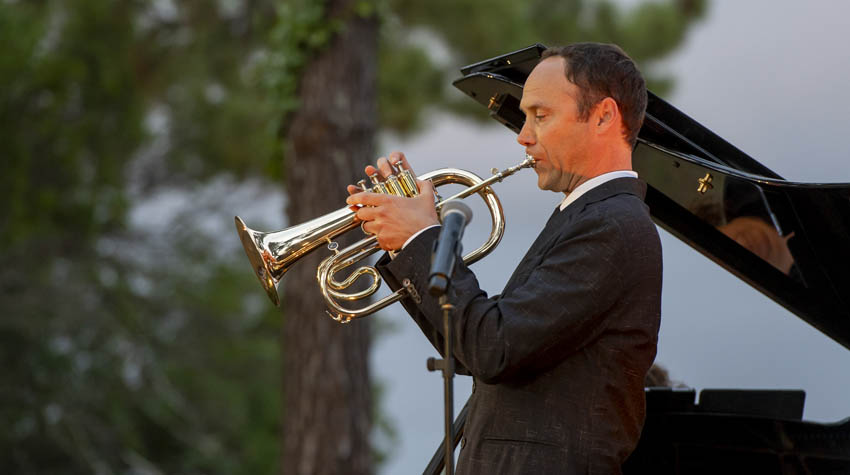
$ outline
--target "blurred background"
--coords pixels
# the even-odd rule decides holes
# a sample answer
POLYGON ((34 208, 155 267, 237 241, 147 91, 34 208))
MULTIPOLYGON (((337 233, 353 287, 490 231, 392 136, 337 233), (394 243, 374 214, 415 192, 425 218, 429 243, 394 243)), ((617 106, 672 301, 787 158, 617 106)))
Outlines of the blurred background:
MULTIPOLYGON (((276 230, 341 208, 345 185, 362 177, 362 166, 394 150, 404 150, 419 173, 451 165, 484 175, 522 160, 514 135, 450 85, 460 66, 539 42, 552 45, 584 40, 617 42, 639 62, 653 91, 790 181, 850 182, 845 113, 850 59, 843 46, 849 7, 842 2, 666 0, 485 2, 461 1, 404 2, 392 0, 0 1, 0 263, 0 473, 222 473, 419 473, 442 438, 442 380, 425 370, 425 359, 436 353, 398 305, 374 317, 339 326, 326 317, 314 278, 317 255, 303 260, 284 278, 281 309, 271 305, 252 274, 231 223, 237 213, 256 230, 276 230)), ((694 388, 797 388, 807 390, 806 419, 833 422, 850 416, 850 352, 662 231, 665 265, 662 327, 658 358, 673 380, 694 388)), ((497 186, 508 220, 506 236, 492 256, 473 266, 485 291, 497 294, 561 197, 537 190, 532 171, 497 186)), ((487 233, 486 218, 479 210, 464 243, 469 250, 487 233)), ((456 411, 468 396, 470 380, 457 377, 456 411)))

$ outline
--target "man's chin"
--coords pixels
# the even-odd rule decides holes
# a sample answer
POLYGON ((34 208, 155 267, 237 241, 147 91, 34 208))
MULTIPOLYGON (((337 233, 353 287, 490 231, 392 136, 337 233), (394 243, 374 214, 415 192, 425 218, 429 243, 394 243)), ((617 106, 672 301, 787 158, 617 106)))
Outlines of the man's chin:
POLYGON ((556 180, 553 180, 551 173, 542 172, 538 171, 538 188, 542 190, 551 191, 558 191, 554 189, 554 185, 556 185, 556 180))
POLYGON ((558 191, 553 185, 553 183, 547 182, 539 178, 538 183, 538 188, 545 191, 552 191, 556 192, 558 191))
POLYGON ((545 176, 539 173, 538 174, 538 183, 537 185, 539 189, 543 190, 547 189, 545 187, 546 183, 545 180, 545 176))

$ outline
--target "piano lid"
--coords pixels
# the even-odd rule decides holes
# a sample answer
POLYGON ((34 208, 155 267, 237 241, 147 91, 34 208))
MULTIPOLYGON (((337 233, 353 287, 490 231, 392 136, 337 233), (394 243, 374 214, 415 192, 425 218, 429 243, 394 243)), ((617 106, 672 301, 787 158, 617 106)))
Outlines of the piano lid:
MULTIPOLYGON (((650 93, 646 117, 633 154, 633 167, 649 185, 646 201, 657 224, 850 350, 850 192, 850 184, 818 184, 787 181, 654 94, 650 93)), ((525 120, 519 106, 524 82, 545 49, 545 45, 535 45, 462 68, 463 77, 453 81, 453 85, 486 107, 494 118, 518 134, 525 120)))

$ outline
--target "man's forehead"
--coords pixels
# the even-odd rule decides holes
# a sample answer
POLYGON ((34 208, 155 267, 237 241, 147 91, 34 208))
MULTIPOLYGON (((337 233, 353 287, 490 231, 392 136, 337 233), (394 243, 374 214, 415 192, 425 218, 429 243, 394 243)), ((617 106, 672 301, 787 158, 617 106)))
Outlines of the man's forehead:
POLYGON ((566 65, 566 60, 564 57, 555 55, 556 56, 550 56, 541 60, 532 70, 529 77, 536 75, 559 71, 564 72, 566 65))
POLYGON ((540 62, 532 71, 525 83, 521 101, 521 108, 525 110, 542 107, 548 102, 561 98, 563 94, 570 95, 570 82, 566 79, 564 58, 556 56, 547 58, 540 62))

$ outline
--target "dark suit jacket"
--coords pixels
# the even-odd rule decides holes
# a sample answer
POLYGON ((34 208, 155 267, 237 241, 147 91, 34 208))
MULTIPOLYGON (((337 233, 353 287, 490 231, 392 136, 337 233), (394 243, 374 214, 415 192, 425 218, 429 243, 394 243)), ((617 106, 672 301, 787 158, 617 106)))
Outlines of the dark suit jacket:
MULTIPOLYGON (((660 316, 661 272, 661 249, 658 235, 643 199, 647 185, 634 178, 617 178, 590 190, 562 211, 556 210, 500 294, 489 299, 470 270, 461 263, 453 276, 450 300, 457 308, 453 317, 454 352, 459 365, 475 378, 457 473, 477 474, 620 473, 620 466, 638 441, 645 414, 643 379, 655 356, 660 316)), ((440 231, 437 227, 421 234, 391 261, 383 259, 378 266, 392 288, 409 278, 420 296, 404 299, 403 304, 439 352, 442 348, 442 315, 436 300, 427 293, 430 253, 440 231)))

